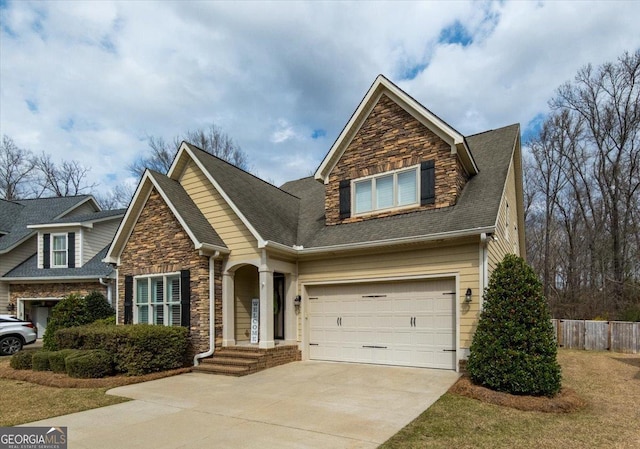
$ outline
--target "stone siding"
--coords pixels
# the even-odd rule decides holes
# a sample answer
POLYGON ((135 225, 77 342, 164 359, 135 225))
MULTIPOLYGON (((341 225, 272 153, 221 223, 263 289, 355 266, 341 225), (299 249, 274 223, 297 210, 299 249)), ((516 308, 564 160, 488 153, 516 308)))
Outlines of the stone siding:
POLYGON ((330 175, 329 180, 325 187, 325 208, 327 225, 347 223, 420 210, 454 206, 468 177, 456 155, 451 153, 451 147, 434 133, 428 129, 388 97, 383 94, 354 137, 330 175), (385 211, 364 216, 339 219, 339 184, 341 180, 354 179, 412 166, 431 159, 435 160, 435 204, 396 211, 385 211))
MULTIPOLYGON (((124 281, 126 276, 173 273, 182 270, 190 270, 191 305, 190 332, 193 350, 197 353, 209 350, 209 329, 210 325, 209 300, 209 257, 199 255, 188 235, 159 194, 153 189, 137 221, 121 255, 118 270, 118 315, 119 323, 123 323, 124 315, 124 281)), ((215 261, 215 346, 221 348, 222 340, 222 280, 221 275, 222 261, 215 261)))
POLYGON ((107 288, 97 281, 95 282, 80 282, 74 283, 70 282, 64 283, 45 283, 13 284, 10 285, 10 303, 16 304, 17 300, 27 298, 31 299, 36 298, 62 298, 73 293, 85 296, 91 292, 96 291, 101 293, 107 297, 107 288))

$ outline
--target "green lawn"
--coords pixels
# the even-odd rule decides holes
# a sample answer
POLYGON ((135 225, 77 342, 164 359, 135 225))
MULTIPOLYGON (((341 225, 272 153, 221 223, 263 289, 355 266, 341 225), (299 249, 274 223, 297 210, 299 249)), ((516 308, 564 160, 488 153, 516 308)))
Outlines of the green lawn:
POLYGON ((558 357, 563 369, 563 384, 573 389, 588 402, 588 406, 581 411, 569 414, 551 414, 535 412, 526 412, 484 403, 454 394, 447 393, 429 409, 384 444, 380 448, 545 448, 640 448, 640 355, 561 350, 558 357))

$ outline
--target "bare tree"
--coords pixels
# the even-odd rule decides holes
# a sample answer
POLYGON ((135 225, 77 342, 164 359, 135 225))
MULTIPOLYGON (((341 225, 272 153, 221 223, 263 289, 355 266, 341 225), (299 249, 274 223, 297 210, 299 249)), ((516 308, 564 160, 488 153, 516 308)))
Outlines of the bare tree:
POLYGON ((124 183, 116 185, 111 191, 104 193, 95 193, 94 196, 100 207, 104 210, 111 210, 128 207, 129 204, 135 192, 135 188, 128 184, 124 183))
POLYGON ((550 103, 552 111, 538 135, 529 143, 534 163, 526 164, 528 187, 533 199, 527 217, 527 244, 532 262, 544 280, 545 291, 556 311, 563 311, 562 317, 592 318, 596 316, 614 316, 636 303, 640 305, 640 228, 640 50, 632 54, 626 53, 615 63, 607 63, 597 68, 587 66, 579 71, 574 80, 561 86, 550 103))
POLYGON ((30 151, 18 147, 10 137, 4 135, 2 139, 2 143, 0 147, 0 194, 3 199, 10 201, 23 198, 28 187, 32 173, 34 169, 34 162, 33 157, 30 151))
POLYGON ((130 172, 139 178, 147 168, 163 173, 168 171, 181 142, 186 141, 213 155, 218 157, 244 170, 248 170, 248 161, 246 153, 235 143, 231 137, 214 124, 206 128, 191 130, 180 136, 176 136, 170 143, 160 137, 148 136, 148 144, 151 151, 148 156, 139 159, 129 166, 130 172))
POLYGON ((57 163, 52 160, 50 155, 44 152, 35 159, 35 168, 37 175, 33 184, 34 192, 34 196, 39 197, 46 195, 50 195, 59 197, 79 195, 91 192, 98 184, 87 184, 87 178, 91 169, 83 166, 75 160, 57 163))

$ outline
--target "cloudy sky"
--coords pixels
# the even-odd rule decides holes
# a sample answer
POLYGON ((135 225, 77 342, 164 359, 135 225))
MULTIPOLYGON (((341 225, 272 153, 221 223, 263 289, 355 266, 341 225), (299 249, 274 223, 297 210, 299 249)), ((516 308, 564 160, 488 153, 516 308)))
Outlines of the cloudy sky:
POLYGON ((278 184, 313 173, 377 75, 382 73, 464 135, 519 122, 526 135, 542 120, 556 88, 587 63, 598 65, 640 47, 640 2, 589 2, 569 1, 539 2, 198 2, 104 1, 37 2, 0 0, 0 134, 11 136, 18 146, 58 158, 75 159, 88 167, 103 193, 118 183, 133 182, 126 167, 148 150, 147 135, 171 139, 187 130, 218 124, 248 154, 253 173, 278 184))

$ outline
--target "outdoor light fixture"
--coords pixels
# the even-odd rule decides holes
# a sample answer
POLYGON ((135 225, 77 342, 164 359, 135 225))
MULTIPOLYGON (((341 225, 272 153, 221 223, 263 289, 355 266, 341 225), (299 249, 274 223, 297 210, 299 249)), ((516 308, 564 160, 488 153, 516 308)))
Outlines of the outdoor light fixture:
POLYGON ((15 304, 11 303, 9 303, 6 308, 7 308, 8 313, 9 312, 13 312, 15 309, 15 304))
POLYGON ((467 303, 471 302, 472 296, 472 291, 469 287, 466 291, 465 296, 465 302, 467 303))
POLYGON ((301 297, 302 296, 298 295, 294 298, 294 305, 296 306, 300 306, 301 302, 301 297))

